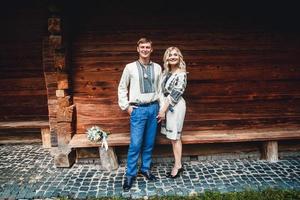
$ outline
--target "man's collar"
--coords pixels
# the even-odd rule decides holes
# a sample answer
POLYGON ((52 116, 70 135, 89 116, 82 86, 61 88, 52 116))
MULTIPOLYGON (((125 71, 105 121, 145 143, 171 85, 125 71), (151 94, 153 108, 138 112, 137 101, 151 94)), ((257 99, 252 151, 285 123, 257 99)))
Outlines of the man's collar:
POLYGON ((150 60, 148 64, 144 64, 138 60, 136 61, 138 62, 142 65, 150 65, 154 63, 150 60))

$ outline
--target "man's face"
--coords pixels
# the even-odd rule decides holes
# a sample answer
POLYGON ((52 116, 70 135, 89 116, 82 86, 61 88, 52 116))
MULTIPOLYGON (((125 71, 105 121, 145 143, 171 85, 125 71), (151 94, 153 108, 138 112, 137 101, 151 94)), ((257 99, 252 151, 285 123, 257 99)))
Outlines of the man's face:
POLYGON ((137 48, 137 52, 139 53, 139 57, 145 59, 150 58, 150 56, 153 50, 151 44, 149 43, 140 43, 138 47, 137 48))

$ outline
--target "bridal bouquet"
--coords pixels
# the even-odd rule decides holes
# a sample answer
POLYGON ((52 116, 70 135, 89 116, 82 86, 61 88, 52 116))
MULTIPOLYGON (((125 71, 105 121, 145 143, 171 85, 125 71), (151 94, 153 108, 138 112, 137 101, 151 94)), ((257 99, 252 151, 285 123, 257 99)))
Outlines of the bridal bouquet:
POLYGON ((97 142, 102 141, 101 145, 102 149, 104 147, 106 151, 108 149, 108 145, 107 140, 109 133, 109 132, 104 131, 104 130, 97 126, 93 126, 89 128, 88 127, 87 132, 86 130, 88 140, 92 142, 97 142))

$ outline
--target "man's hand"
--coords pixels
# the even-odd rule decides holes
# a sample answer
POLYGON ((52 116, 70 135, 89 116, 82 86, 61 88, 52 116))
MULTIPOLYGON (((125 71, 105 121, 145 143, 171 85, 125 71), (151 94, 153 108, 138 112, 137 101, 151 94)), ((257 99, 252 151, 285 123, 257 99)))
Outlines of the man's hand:
POLYGON ((134 109, 138 107, 136 106, 129 106, 127 109, 128 114, 131 115, 131 114, 133 110, 134 109))
POLYGON ((165 112, 161 111, 160 111, 157 116, 156 118, 158 119, 158 123, 159 123, 163 120, 165 120, 165 112))

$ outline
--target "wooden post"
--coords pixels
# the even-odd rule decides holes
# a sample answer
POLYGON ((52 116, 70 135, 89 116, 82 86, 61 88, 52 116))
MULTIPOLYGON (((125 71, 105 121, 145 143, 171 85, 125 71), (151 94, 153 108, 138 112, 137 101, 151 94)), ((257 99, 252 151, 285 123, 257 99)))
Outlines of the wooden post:
POLYGON ((74 150, 67 148, 63 148, 59 147, 55 149, 55 148, 52 149, 52 153, 54 156, 54 162, 57 168, 58 167, 69 167, 73 165, 75 161, 76 155, 74 150))
POLYGON ((66 147, 70 141, 72 137, 73 133, 73 128, 71 124, 72 123, 64 122, 60 122, 62 123, 57 123, 59 124, 57 128, 58 143, 58 147, 66 147))
POLYGON ((70 167, 75 161, 75 151, 68 147, 68 144, 72 137, 75 131, 75 119, 74 115, 75 111, 75 107, 72 103, 71 86, 70 84, 69 67, 66 61, 67 59, 67 41, 66 34, 63 34, 63 18, 58 15, 62 12, 57 5, 50 5, 49 11, 56 14, 48 18, 48 25, 49 37, 45 40, 43 58, 45 76, 48 95, 48 104, 50 119, 50 132, 56 136, 55 145, 58 148, 53 148, 54 162, 57 167, 70 167))
POLYGON ((266 141, 268 142, 264 142, 263 145, 262 158, 265 159, 270 162, 277 162, 278 160, 278 142, 276 141, 266 141))
POLYGON ((116 170, 118 168, 118 164, 117 157, 116 155, 113 147, 109 147, 107 151, 103 148, 99 147, 99 152, 101 165, 104 169, 109 171, 116 170))
POLYGON ((53 51, 50 47, 49 44, 49 40, 50 39, 46 38, 43 41, 43 64, 44 72, 45 82, 47 93, 48 104, 49 122, 50 128, 51 144, 52 148, 57 146, 57 136, 56 123, 57 125, 56 118, 56 110, 57 104, 56 89, 57 91, 56 71, 53 66, 53 51))
POLYGON ((57 34, 61 32, 61 19, 58 17, 53 16, 53 17, 48 18, 48 31, 52 34, 57 34))
POLYGON ((43 148, 51 148, 51 141, 50 128, 41 128, 42 142, 43 148))
MULTIPOLYGON (((57 82, 58 86, 57 86, 59 90, 62 90, 69 89, 69 77, 67 73, 58 73, 57 78, 57 82)), ((61 66, 63 65, 59 66, 59 67, 63 67, 61 66)))
POLYGON ((52 48, 57 49, 61 48, 62 46, 62 36, 56 35, 50 35, 49 38, 49 44, 52 48))

